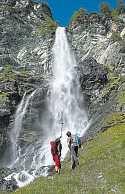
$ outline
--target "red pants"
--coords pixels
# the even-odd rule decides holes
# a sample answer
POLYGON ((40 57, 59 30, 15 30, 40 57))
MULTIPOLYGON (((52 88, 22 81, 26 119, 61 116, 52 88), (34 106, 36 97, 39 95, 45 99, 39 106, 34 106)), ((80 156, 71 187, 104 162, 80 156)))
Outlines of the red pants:
POLYGON ((60 157, 56 154, 57 155, 53 155, 53 161, 55 162, 55 166, 57 166, 59 170, 61 167, 60 157))

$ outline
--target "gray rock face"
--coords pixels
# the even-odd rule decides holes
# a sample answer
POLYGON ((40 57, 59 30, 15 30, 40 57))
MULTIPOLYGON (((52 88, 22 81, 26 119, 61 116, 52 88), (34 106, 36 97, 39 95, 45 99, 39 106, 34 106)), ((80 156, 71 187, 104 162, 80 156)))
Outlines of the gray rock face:
POLYGON ((53 31, 50 31, 43 36, 42 32, 38 30, 41 29, 46 19, 53 21, 53 20, 50 8, 44 3, 39 4, 34 2, 30 0, 2 0, 0 3, 0 70, 1 76, 2 76, 0 84, 0 147, 0 155, 2 156, 5 150, 8 143, 8 133, 12 125, 16 108, 20 101, 25 91, 29 93, 39 87, 47 88, 49 78, 52 72, 51 69, 51 62, 52 58, 51 49, 53 45, 54 37, 53 31), (10 65, 12 71, 6 73, 6 66, 10 65), (14 87, 15 79, 17 83, 18 90, 14 87), (8 124, 10 125, 8 129, 8 124))
POLYGON ((0 43, 0 66, 7 65, 5 64, 10 64, 15 67, 24 67, 32 69, 37 72, 41 70, 45 72, 45 70, 48 71, 48 64, 50 60, 50 48, 52 45, 52 41, 51 33, 48 37, 37 36, 36 32, 39 27, 45 21, 46 17, 48 17, 52 18, 51 12, 47 5, 45 4, 41 4, 33 3, 33 2, 29 0, 25 1, 21 0, 20 1, 16 0, 18 1, 3 1, 1 6, 0 13, 0 32, 1 36, 0 43))
POLYGON ((106 34, 111 28, 111 18, 109 18, 105 16, 100 15, 96 13, 91 13, 93 14, 84 14, 80 16, 74 21, 72 21, 70 25, 70 29, 74 31, 79 31, 83 32, 83 30, 85 30, 90 33, 93 34, 95 34, 106 35, 106 34))
MULTIPOLYGON (((91 14, 89 15, 85 15, 78 19, 79 20, 74 23, 73 21, 69 27, 69 32, 71 32, 71 34, 69 34, 69 40, 72 44, 72 47, 76 55, 77 60, 79 64, 80 70, 80 74, 84 75, 83 76, 83 81, 85 76, 88 81, 91 79, 93 82, 98 80, 99 74, 101 74, 108 73, 106 69, 111 68, 118 74, 124 74, 125 58, 124 48, 123 44, 124 40, 118 41, 116 39, 115 43, 112 39, 113 32, 111 27, 114 22, 109 18, 104 17, 97 14, 91 14), (100 30, 100 29, 104 29, 104 33, 100 30)), ((115 33, 120 33, 123 29, 125 24, 124 24, 123 20, 118 22, 120 23, 115 24, 117 27, 117 32, 115 33)), ((92 84, 90 84, 91 86, 90 92, 92 92, 92 84)), ((95 89, 97 84, 94 84, 94 91, 95 89)), ((82 80, 81 76, 80 77, 82 80)), ((88 88, 88 83, 87 86, 88 88)))
MULTIPOLYGON (((106 113, 115 110, 116 104, 117 104, 116 99, 118 92, 120 84, 119 80, 124 76, 125 68, 125 54, 124 50, 125 46, 124 45, 125 39, 120 39, 114 38, 114 34, 120 37, 120 34, 124 28, 125 23, 122 18, 117 22, 112 21, 112 19, 96 14, 85 15, 78 18, 75 22, 73 21, 69 26, 68 30, 69 40, 76 55, 77 60, 79 64, 78 72, 81 84, 81 90, 85 98, 86 103, 88 103, 88 110, 90 118, 93 118, 93 124, 92 129, 90 129, 87 135, 92 133, 92 135, 101 128, 102 124, 102 118, 104 118, 106 113)), ((123 106, 122 110, 125 108, 123 106)))

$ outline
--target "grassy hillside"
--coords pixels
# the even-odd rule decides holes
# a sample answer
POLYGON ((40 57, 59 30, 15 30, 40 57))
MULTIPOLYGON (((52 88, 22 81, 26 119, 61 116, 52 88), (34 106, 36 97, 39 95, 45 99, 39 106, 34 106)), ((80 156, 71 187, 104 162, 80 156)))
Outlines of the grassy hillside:
POLYGON ((115 115, 108 116, 108 118, 106 121, 107 124, 114 122, 114 125, 104 132, 97 135, 95 139, 88 142, 84 144, 80 151, 79 156, 80 160, 80 164, 76 170, 72 171, 70 167, 70 160, 67 158, 62 165, 62 170, 60 175, 55 175, 51 177, 45 178, 39 178, 32 183, 28 186, 20 189, 12 194, 115 194, 113 193, 121 194, 125 194, 125 122, 124 124, 125 119, 125 115, 123 113, 119 113, 116 117, 117 112, 115 115), (114 119, 120 117, 118 122, 114 119))

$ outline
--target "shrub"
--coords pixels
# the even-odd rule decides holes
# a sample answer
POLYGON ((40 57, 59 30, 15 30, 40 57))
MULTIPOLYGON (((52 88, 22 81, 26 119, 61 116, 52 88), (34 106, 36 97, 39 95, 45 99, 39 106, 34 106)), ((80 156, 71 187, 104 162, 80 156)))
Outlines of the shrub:
POLYGON ((114 21, 118 20, 119 19, 118 16, 119 18, 119 13, 117 9, 113 9, 111 13, 111 16, 114 21))
POLYGON ((76 12, 72 15, 71 20, 71 22, 77 21, 79 19, 83 16, 85 15, 86 11, 84 9, 80 8, 78 11, 74 11, 76 12))
POLYGON ((108 4, 106 3, 102 3, 100 7, 101 12, 105 15, 108 16, 112 15, 111 14, 110 8, 108 4))

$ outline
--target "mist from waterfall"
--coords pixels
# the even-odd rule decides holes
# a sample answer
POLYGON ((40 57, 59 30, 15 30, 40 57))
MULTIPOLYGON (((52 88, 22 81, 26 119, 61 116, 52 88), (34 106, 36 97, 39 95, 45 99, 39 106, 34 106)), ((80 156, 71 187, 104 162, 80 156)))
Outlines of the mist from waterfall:
MULTIPOLYGON (((36 137, 36 140, 27 146, 23 147, 23 151, 14 165, 17 169, 17 173, 13 174, 17 181, 19 186, 23 186, 27 184, 31 181, 36 177, 43 175, 44 176, 48 175, 49 166, 53 164, 53 162, 50 150, 50 142, 56 138, 62 136, 61 140, 62 144, 62 160, 64 159, 68 150, 66 133, 69 129, 73 134, 78 134, 81 136, 83 136, 89 125, 87 116, 85 111, 83 95, 80 94, 80 88, 79 79, 77 73, 77 63, 73 53, 68 43, 66 32, 64 27, 57 27, 55 41, 53 48, 53 61, 52 65, 53 75, 52 79, 50 81, 50 87, 49 85, 50 95, 46 99, 46 106, 47 106, 42 114, 42 118, 38 121, 41 127, 41 134, 36 137), (62 134, 61 134, 61 130, 62 124, 63 122, 62 134), (24 179, 19 177, 25 177, 24 179)), ((32 104, 31 102, 29 106, 29 103, 31 100, 35 102, 38 94, 40 94, 40 87, 37 93, 33 92, 26 100, 25 94, 17 110, 15 120, 15 124, 11 134, 11 139, 13 143, 15 138, 16 141, 13 144, 13 153, 15 153, 15 158, 17 158, 17 152, 16 154, 17 147, 20 148, 17 144, 19 137, 22 128, 24 116, 27 111, 27 107, 31 108, 32 104)), ((35 120, 37 112, 33 112, 34 120, 35 120)), ((36 128, 33 129, 37 134, 39 131, 36 126, 36 128)), ((35 111, 35 109, 32 110, 35 111)))

